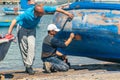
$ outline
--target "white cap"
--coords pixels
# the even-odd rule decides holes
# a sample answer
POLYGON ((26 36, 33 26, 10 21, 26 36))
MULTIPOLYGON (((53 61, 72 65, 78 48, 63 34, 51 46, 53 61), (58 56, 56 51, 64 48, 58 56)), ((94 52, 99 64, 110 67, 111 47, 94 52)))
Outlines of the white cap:
POLYGON ((47 28, 48 31, 53 30, 58 32, 59 31, 61 30, 55 26, 57 25, 53 24, 49 24, 47 28))

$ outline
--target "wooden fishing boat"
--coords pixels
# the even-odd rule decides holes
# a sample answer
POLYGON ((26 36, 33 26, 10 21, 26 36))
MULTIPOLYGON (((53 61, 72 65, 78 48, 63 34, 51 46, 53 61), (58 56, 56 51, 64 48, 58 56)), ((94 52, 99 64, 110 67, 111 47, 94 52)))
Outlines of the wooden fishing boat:
POLYGON ((74 16, 73 20, 70 22, 66 22, 67 18, 67 16, 60 13, 56 13, 55 12, 53 21, 57 26, 57 27, 62 29, 62 31, 59 32, 56 37, 57 37, 62 40, 63 40, 69 37, 69 34, 72 32, 80 36, 82 38, 79 40, 73 40, 73 42, 67 48, 63 49, 57 49, 60 51, 64 53, 65 54, 75 56, 80 56, 92 58, 109 61, 115 62, 119 62, 120 64, 120 25, 117 25, 120 19, 120 4, 103 3, 85 2, 75 2, 70 5, 69 8, 67 8, 65 9, 70 11, 74 16), (64 26, 65 24, 64 29, 63 28, 63 24, 64 26))
POLYGON ((12 35, 7 35, 4 37, 0 37, 0 61, 2 61, 5 57, 9 49, 10 45, 14 38, 14 36, 12 35))

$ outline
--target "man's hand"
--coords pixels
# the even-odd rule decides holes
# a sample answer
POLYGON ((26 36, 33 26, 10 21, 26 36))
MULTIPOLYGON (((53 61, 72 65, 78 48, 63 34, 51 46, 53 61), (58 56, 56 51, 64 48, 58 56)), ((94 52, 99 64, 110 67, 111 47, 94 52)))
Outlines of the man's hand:
POLYGON ((64 10, 60 8, 57 8, 56 11, 60 12, 66 15, 72 19, 73 19, 74 15, 69 12, 64 10))
POLYGON ((66 60, 67 58, 67 56, 65 55, 63 55, 61 56, 62 60, 66 60))
POLYGON ((72 19, 73 19, 74 15, 70 13, 68 13, 68 17, 72 19))
POLYGON ((71 40, 72 39, 75 37, 74 33, 71 33, 70 36, 71 40))
POLYGON ((71 33, 70 36, 65 43, 66 46, 68 46, 71 42, 74 37, 74 33, 71 33))
POLYGON ((14 35, 12 34, 7 34, 6 33, 5 38, 9 39, 14 38, 14 35))

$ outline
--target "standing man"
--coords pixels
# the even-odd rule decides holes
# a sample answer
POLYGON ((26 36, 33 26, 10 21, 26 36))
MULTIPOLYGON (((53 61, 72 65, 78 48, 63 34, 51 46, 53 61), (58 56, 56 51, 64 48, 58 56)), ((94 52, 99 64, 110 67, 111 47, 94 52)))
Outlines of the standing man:
POLYGON ((68 46, 72 41, 72 40, 74 37, 74 33, 71 33, 69 38, 64 42, 63 42, 58 39, 54 37, 57 33, 59 30, 56 26, 57 25, 51 24, 49 25, 48 26, 47 31, 48 29, 48 34, 44 39, 42 47, 42 53, 41 57, 44 64, 44 66, 45 72, 49 73, 53 71, 67 71, 69 69, 69 65, 64 61, 65 60, 67 59, 66 56, 61 53, 62 52, 57 51, 57 48, 64 48, 68 46), (63 60, 59 59, 58 57, 61 57, 63 60))
POLYGON ((40 20, 42 16, 46 13, 58 11, 56 12, 60 12, 66 15, 71 18, 73 18, 73 15, 70 13, 66 11, 61 9, 61 8, 46 6, 45 6, 42 4, 36 4, 35 6, 30 8, 27 10, 22 14, 16 17, 12 22, 10 26, 8 31, 8 35, 12 34, 12 31, 16 23, 18 23, 19 27, 18 25, 19 29, 18 27, 18 35, 17 33, 19 46, 21 53, 24 65, 26 68, 25 72, 31 75, 33 75, 35 73, 32 68, 33 63, 34 61, 35 49, 35 45, 36 31, 36 27, 40 20))

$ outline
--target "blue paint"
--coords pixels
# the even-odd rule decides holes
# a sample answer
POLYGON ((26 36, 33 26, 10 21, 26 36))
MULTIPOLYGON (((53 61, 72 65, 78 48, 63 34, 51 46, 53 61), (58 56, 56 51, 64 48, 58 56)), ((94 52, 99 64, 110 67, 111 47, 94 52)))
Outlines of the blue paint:
MULTIPOLYGON (((120 49, 119 51, 120 45, 120 36, 107 33, 97 32, 91 29, 93 31, 89 32, 90 31, 86 32, 80 32, 75 31, 74 33, 76 32, 76 33, 81 35, 82 36, 82 40, 76 41, 78 40, 73 40, 73 42, 65 49, 61 49, 60 51, 64 52, 64 54, 76 56, 92 57, 93 58, 104 58, 112 60, 116 59, 120 59, 120 49)), ((67 31, 58 33, 58 36, 57 37, 64 40, 65 38, 66 40, 69 36, 70 32, 65 32, 67 31)))

